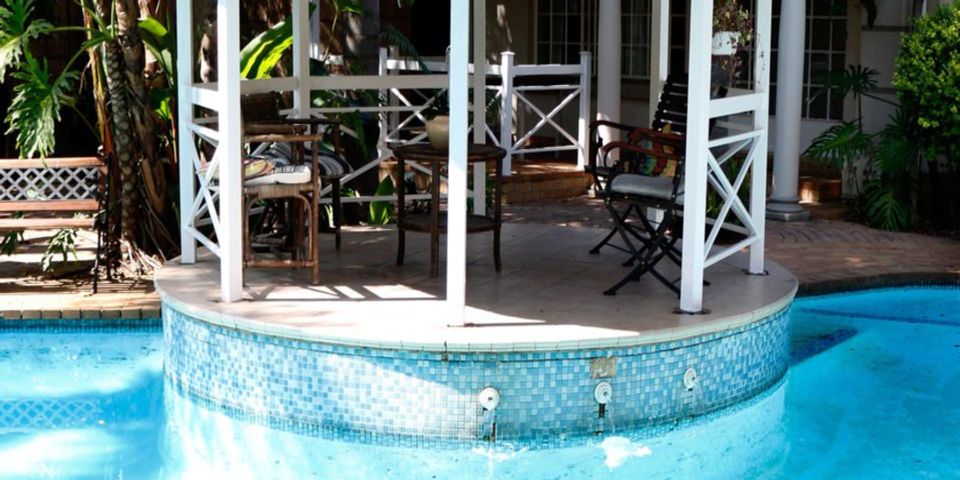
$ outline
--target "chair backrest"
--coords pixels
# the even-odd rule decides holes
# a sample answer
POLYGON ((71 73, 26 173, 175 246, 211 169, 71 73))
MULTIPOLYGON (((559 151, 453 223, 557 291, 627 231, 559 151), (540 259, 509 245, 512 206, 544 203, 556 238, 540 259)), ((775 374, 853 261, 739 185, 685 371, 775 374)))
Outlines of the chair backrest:
POLYGON ((243 123, 268 124, 272 124, 279 123, 281 119, 280 110, 280 96, 275 93, 264 93, 260 94, 253 94, 241 96, 241 111, 243 123))
MULTIPOLYGON (((662 132, 668 125, 670 131, 685 136, 687 128, 688 82, 688 75, 670 74, 664 84, 651 128, 662 132)), ((725 98, 728 92, 727 88, 723 86, 718 86, 713 93, 714 98, 725 98)), ((712 132, 718 119, 711 119, 709 127, 712 132)))

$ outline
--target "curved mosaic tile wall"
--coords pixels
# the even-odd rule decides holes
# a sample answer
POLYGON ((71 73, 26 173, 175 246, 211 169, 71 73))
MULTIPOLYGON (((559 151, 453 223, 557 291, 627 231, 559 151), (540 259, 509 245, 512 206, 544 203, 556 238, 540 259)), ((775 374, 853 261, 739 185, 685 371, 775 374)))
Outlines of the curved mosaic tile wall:
POLYGON ((412 444, 438 440, 476 441, 489 435, 492 421, 496 423, 496 438, 503 440, 550 440, 567 436, 591 435, 615 423, 617 429, 666 426, 674 420, 710 412, 758 394, 779 381, 787 370, 789 359, 788 310, 732 330, 681 340, 626 348, 525 353, 441 353, 388 350, 333 345, 254 334, 207 323, 164 306, 165 373, 175 388, 202 404, 237 417, 299 432, 347 440, 412 444), (477 394, 488 385, 498 389, 502 398, 492 414, 481 408, 477 394), (603 380, 613 385, 613 396, 601 419, 593 388, 603 380), (691 367, 697 374, 696 386, 688 388, 683 378, 691 367))

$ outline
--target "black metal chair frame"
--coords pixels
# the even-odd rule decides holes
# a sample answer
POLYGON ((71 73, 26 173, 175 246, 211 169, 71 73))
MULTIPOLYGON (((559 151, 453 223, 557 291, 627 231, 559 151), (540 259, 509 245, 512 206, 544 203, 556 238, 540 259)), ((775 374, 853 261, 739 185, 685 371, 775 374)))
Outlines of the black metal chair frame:
MULTIPOLYGON (((620 288, 648 273, 679 295, 679 287, 657 270, 657 266, 665 257, 680 266, 681 254, 676 245, 679 238, 670 228, 678 217, 677 211, 683 207, 677 200, 682 194, 684 163, 683 155, 646 148, 637 142, 612 142, 602 146, 600 154, 606 161, 612 151, 620 151, 621 159, 610 167, 603 191, 604 204, 615 224, 614 230, 595 249, 606 245, 629 254, 630 258, 624 265, 633 267, 631 271, 617 283, 605 291, 605 295, 615 295, 620 288), (669 159, 677 162, 676 173, 672 179, 672 187, 669 199, 656 197, 621 193, 613 190, 614 179, 621 174, 636 174, 635 162, 642 161, 648 157, 669 159), (664 211, 662 220, 655 224, 643 214, 644 208, 654 208, 664 211), (619 236, 625 247, 608 243, 614 236, 619 236), (640 222, 629 222, 632 217, 638 218, 640 222), (617 208, 621 204, 626 204, 626 209, 617 208)), ((639 134, 639 139, 649 141, 654 144, 673 147, 675 152, 682 152, 683 137, 646 129, 634 132, 639 134)))

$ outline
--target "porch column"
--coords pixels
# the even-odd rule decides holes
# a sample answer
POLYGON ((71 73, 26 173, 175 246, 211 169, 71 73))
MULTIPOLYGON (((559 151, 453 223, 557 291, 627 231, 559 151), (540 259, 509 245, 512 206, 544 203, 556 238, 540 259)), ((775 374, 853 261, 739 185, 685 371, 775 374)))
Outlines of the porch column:
MULTIPOLYGON (((621 29, 621 0, 604 0, 599 2, 598 27, 597 107, 598 111, 597 119, 619 122, 621 110, 621 44, 622 40, 621 29)), ((617 130, 609 128, 600 129, 600 134, 605 142, 617 140, 617 130)))
POLYGON ((776 127, 774 157, 774 177, 772 194, 767 207, 767 216, 772 219, 787 221, 806 220, 810 215, 799 204, 798 187, 803 91, 803 74, 805 47, 806 1, 781 0, 781 6, 777 82, 776 127))
POLYGON ((691 3, 688 72, 689 71, 684 192, 680 311, 693 314, 703 312, 703 284, 706 253, 705 248, 705 234, 709 141, 712 36, 713 24, 713 0, 696 0, 691 3))
POLYGON ((180 237, 181 251, 180 262, 184 264, 192 264, 196 262, 197 242, 190 230, 193 226, 193 209, 188 207, 194 203, 195 183, 196 182, 191 143, 194 137, 189 127, 192 123, 194 106, 191 99, 193 86, 193 28, 192 19, 193 15, 192 2, 188 0, 177 0, 176 6, 177 36, 177 63, 178 151, 181 214, 180 223, 180 237))
POLYGON ((242 250, 243 243, 242 214, 242 164, 240 89, 240 39, 239 30, 240 26, 239 3, 235 0, 217 0, 218 67, 218 111, 220 140, 217 150, 219 160, 219 209, 220 227, 216 234, 220 250, 221 297, 224 302, 233 302, 241 300, 243 267, 242 250))
POLYGON ((669 54, 670 50, 669 35, 670 0, 653 0, 651 16, 651 46, 649 103, 648 114, 649 126, 653 125, 663 85, 666 81, 669 70, 669 54))
POLYGON ((460 326, 464 325, 466 271, 467 181, 467 164, 469 83, 470 3, 465 0, 451 2, 449 72, 449 106, 450 124, 449 147, 448 200, 446 295, 448 326, 460 326))

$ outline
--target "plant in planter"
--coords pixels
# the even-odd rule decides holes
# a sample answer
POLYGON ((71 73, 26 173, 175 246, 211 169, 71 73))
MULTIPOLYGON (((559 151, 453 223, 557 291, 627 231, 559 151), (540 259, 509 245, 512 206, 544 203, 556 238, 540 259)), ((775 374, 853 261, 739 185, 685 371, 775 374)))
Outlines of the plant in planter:
POLYGON ((434 101, 424 113, 426 119, 425 126, 430 143, 433 148, 440 150, 447 150, 449 143, 449 103, 447 91, 443 91, 437 95, 434 101))
POLYGON ((732 85, 742 69, 743 65, 743 58, 738 53, 742 47, 749 45, 753 41, 754 35, 753 19, 748 9, 744 8, 739 0, 717 0, 714 6, 714 16, 712 54, 716 57, 720 67, 727 73, 729 84, 732 85))

